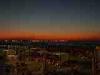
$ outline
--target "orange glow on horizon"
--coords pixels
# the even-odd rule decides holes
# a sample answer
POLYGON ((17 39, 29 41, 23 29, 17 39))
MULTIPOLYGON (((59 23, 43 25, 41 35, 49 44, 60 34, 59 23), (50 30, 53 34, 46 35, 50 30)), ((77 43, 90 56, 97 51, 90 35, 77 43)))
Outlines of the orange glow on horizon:
POLYGON ((18 32, 20 33, 16 32, 9 33, 5 32, 7 33, 0 33, 0 39, 38 39, 51 40, 100 40, 100 35, 96 34, 76 34, 78 33, 74 34, 69 34, 65 35, 61 34, 57 35, 59 34, 46 34, 40 35, 42 34, 36 34, 28 32, 18 32))

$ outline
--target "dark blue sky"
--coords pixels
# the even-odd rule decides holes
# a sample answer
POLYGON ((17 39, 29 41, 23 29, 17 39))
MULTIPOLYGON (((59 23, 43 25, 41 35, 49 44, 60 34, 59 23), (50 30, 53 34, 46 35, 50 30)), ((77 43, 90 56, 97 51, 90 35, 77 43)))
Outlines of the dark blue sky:
POLYGON ((39 35, 46 34, 61 34, 65 35, 70 34, 91 34, 95 35, 100 33, 100 21, 99 23, 100 17, 100 1, 98 0, 0 0, 0 31, 3 32, 8 32, 10 33, 15 31, 16 32, 31 32, 33 34, 41 34, 39 35))

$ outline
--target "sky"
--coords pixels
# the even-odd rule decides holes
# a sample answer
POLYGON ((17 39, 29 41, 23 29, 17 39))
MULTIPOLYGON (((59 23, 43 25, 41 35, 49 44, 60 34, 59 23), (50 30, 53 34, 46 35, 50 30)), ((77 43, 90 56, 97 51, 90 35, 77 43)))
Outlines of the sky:
POLYGON ((8 38, 25 38, 42 39, 100 39, 100 18, 100 9, 99 11, 100 5, 100 1, 98 0, 0 0, 0 36, 1 40, 3 38, 7 39, 8 38))

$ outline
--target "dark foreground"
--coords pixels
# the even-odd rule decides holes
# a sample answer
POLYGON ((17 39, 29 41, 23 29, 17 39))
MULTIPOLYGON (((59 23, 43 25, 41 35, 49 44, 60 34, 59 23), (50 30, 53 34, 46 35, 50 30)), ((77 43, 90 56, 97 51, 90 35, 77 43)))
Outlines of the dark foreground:
POLYGON ((96 64, 96 55, 97 57, 96 50, 96 46, 99 46, 99 44, 82 42, 75 42, 57 41, 41 41, 33 40, 35 41, 29 40, 1 40, 0 43, 0 75, 99 75, 99 69, 97 65, 96 64))

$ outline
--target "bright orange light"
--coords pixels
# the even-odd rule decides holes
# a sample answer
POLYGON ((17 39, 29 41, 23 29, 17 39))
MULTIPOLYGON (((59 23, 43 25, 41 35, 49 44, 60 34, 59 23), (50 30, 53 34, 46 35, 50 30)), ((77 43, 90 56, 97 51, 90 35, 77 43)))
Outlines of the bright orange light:
POLYGON ((48 39, 55 40, 100 40, 100 35, 98 34, 77 34, 79 33, 71 34, 64 35, 62 34, 41 34, 43 33, 39 34, 36 34, 28 32, 0 32, 0 36, 1 34, 0 39, 46 39, 50 40, 48 39))

